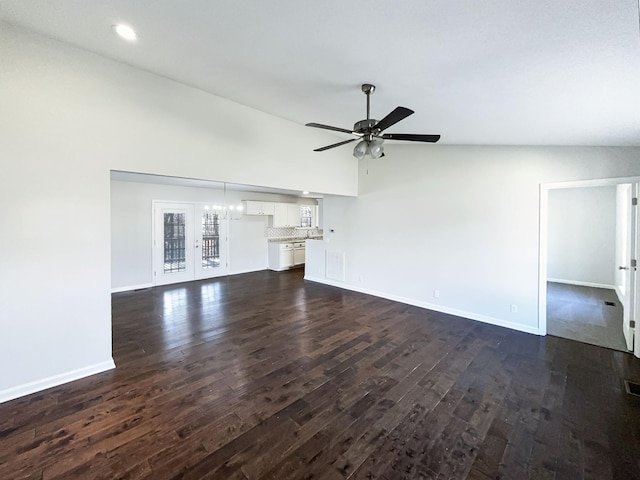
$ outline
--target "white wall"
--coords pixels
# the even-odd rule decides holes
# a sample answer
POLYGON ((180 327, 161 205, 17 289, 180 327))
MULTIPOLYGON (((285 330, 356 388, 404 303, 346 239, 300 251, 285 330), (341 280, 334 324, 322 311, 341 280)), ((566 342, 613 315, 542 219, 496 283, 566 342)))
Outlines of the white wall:
POLYGON ((556 189, 549 190, 548 205, 548 279, 552 281, 606 288, 614 288, 615 283, 616 217, 616 186, 556 189))
POLYGON ((321 162, 312 149, 336 137, 300 126, 103 58, 0 22, 0 160, 2 164, 0 203, 3 225, 0 248, 5 253, 0 280, 0 401, 11 398, 111 367, 110 258, 110 169, 349 195, 357 191, 357 161, 339 152, 324 152, 321 162))
MULTIPOLYGON (((221 204, 239 205, 243 199, 259 200, 290 203, 315 204, 314 200, 290 196, 251 192, 225 191, 221 189, 203 188, 111 180, 111 286, 115 291, 152 286, 152 204, 154 200, 173 202, 183 202, 221 204)), ((237 219, 229 220, 228 227, 229 247, 229 274, 267 269, 268 244, 265 233, 269 217, 243 214, 237 219)))
POLYGON ((346 277, 344 282, 328 282, 324 275, 322 262, 307 263, 306 273, 309 278, 461 315, 534 333, 538 332, 538 275, 540 183, 640 175, 640 148, 524 147, 474 147, 402 145, 389 142, 384 159, 363 160, 360 171, 360 193, 358 198, 326 196, 323 201, 325 250, 345 252, 346 277), (434 297, 434 289, 440 292, 439 298, 434 297))

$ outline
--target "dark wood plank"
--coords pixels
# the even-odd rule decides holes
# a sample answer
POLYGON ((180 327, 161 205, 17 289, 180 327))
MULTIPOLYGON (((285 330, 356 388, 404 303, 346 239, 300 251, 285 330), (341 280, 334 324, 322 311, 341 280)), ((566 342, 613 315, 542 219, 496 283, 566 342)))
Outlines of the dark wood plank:
POLYGON ((328 479, 465 478, 483 480, 500 478, 563 479, 640 479, 640 400, 624 393, 623 379, 640 381, 640 363, 631 355, 553 337, 542 338, 302 280, 302 270, 277 273, 267 271, 112 295, 115 369, 0 405, 0 479, 61 479, 65 478, 120 479, 328 479))

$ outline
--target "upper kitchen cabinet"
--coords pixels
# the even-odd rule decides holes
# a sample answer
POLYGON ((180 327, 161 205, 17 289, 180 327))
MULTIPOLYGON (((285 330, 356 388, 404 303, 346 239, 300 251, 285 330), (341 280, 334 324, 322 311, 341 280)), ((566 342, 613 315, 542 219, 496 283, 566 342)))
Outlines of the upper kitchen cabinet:
POLYGON ((280 203, 276 203, 274 208, 273 227, 301 227, 301 214, 300 205, 296 204, 280 203))
POLYGON ((244 210, 245 214, 250 215, 274 215, 275 209, 275 204, 271 202, 251 201, 244 201, 244 210))
POLYGON ((287 219, 289 226, 297 227, 301 227, 301 205, 288 205, 287 212, 287 219))

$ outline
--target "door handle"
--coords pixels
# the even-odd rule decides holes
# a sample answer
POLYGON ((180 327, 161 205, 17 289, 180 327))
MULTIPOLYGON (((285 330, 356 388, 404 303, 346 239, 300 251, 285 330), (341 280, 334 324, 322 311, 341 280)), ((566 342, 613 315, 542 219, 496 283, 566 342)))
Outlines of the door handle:
POLYGON ((629 267, 623 266, 619 266, 618 269, 621 270, 629 270, 629 267))

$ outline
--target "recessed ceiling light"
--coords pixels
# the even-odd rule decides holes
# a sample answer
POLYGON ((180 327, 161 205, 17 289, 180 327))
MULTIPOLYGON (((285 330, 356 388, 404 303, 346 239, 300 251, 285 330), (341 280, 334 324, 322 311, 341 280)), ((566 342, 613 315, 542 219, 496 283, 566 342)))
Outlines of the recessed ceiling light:
POLYGON ((309 191, 303 191, 302 193, 305 195, 309 194, 309 191))
POLYGON ((128 41, 133 41, 137 40, 138 36, 136 32, 129 26, 121 24, 117 24, 112 26, 115 32, 121 37, 128 41))

